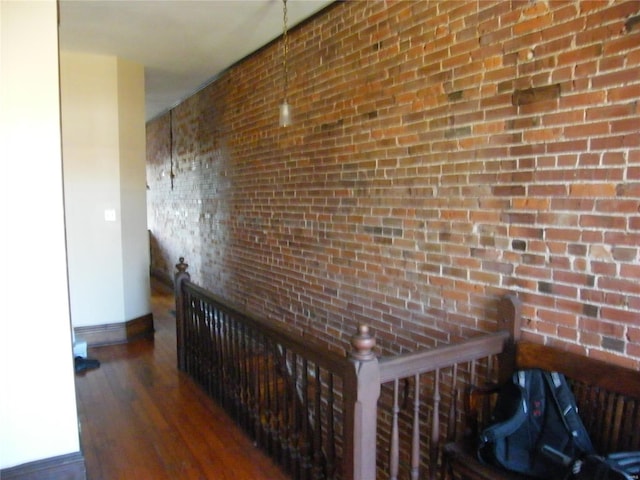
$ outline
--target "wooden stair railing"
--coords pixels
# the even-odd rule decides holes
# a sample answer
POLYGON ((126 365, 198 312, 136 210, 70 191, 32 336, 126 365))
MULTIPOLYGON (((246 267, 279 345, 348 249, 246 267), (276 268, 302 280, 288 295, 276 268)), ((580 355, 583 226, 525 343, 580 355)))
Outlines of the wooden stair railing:
MULTIPOLYGON (((498 331, 459 342, 454 344, 397 356, 379 358, 371 376, 377 376, 381 387, 379 398, 365 397, 363 417, 370 419, 362 421, 371 425, 377 433, 377 454, 370 452, 368 471, 376 470, 363 478, 373 480, 377 477, 390 479, 407 478, 414 480, 421 478, 435 479, 445 477, 441 458, 442 448, 446 442, 459 438, 465 430, 474 426, 464 425, 462 399, 464 390, 470 386, 488 382, 503 382, 504 372, 510 371, 514 358, 514 346, 520 332, 520 302, 514 295, 505 295, 498 303, 498 331), (377 419, 379 428, 374 427, 377 419)), ((359 389, 362 382, 358 375, 359 389)))
POLYGON ((353 349, 347 358, 321 347, 273 322, 259 320, 229 307, 214 295, 191 282, 184 259, 180 258, 175 279, 178 367, 190 375, 235 418, 245 431, 295 479, 338 479, 353 480, 441 478, 441 446, 463 433, 461 394, 467 386, 481 383, 481 379, 496 380, 513 359, 512 347, 519 333, 519 301, 513 296, 503 296, 498 305, 498 331, 450 345, 398 356, 378 358, 374 353, 375 340, 366 326, 360 326, 351 341, 353 349))
POLYGON ((314 480, 339 478, 352 479, 354 442, 352 436, 344 434, 352 431, 355 401, 353 397, 356 387, 356 370, 353 362, 344 356, 321 347, 273 322, 259 321, 247 314, 231 308, 212 294, 191 282, 186 265, 181 257, 175 279, 178 368, 187 373, 236 420, 258 445, 283 467, 293 478, 314 480))

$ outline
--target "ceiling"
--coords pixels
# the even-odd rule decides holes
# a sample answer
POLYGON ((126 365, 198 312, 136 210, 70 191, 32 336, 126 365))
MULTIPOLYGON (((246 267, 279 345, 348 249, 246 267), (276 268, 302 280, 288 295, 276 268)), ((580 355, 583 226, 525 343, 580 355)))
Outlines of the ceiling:
MULTIPOLYGON (((227 68, 282 34, 283 22, 283 0, 60 0, 60 50, 117 56, 145 66, 146 116, 148 120, 166 111, 201 88, 227 68)), ((333 0, 287 0, 289 29, 333 2, 333 0)))

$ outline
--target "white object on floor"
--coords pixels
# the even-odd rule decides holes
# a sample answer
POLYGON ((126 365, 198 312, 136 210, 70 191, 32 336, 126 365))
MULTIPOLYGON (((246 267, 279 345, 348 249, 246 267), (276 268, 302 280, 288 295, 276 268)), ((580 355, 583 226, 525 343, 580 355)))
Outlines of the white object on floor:
POLYGON ((87 342, 83 341, 75 341, 73 344, 73 352, 74 358, 77 357, 87 358, 87 342))

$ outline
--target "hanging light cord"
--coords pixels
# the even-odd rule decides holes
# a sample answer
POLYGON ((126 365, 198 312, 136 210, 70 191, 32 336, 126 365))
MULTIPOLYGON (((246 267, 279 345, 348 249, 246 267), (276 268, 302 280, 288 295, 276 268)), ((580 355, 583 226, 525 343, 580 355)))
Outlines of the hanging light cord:
POLYGON ((288 91, 288 65, 287 61, 289 49, 289 44, 288 29, 287 25, 288 21, 287 12, 287 0, 283 0, 283 45, 284 53, 283 58, 284 80, 284 98, 285 102, 287 101, 288 91))
POLYGON ((172 110, 169 110, 169 127, 170 131, 169 133, 170 153, 170 178, 171 190, 175 189, 174 188, 174 177, 175 177, 173 168, 174 164, 173 157, 173 121, 172 110))

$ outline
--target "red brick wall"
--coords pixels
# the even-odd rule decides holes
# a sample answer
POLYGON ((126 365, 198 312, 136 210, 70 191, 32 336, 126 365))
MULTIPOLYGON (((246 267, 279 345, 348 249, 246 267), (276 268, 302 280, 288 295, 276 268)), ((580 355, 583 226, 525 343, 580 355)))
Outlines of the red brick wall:
POLYGON ((433 1, 341 2, 291 33, 291 74, 289 99, 295 110, 295 125, 278 128, 278 105, 282 97, 281 43, 269 46, 225 73, 208 87, 148 125, 148 168, 150 227, 155 238, 154 267, 170 275, 178 256, 185 255, 194 279, 241 307, 306 330, 334 345, 343 347, 359 321, 372 325, 383 353, 404 351, 494 328, 496 298, 511 289, 524 301, 525 338, 557 344, 612 362, 640 366, 640 1, 433 1), (173 190, 170 184, 171 157, 175 174, 173 190))

